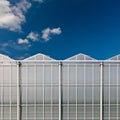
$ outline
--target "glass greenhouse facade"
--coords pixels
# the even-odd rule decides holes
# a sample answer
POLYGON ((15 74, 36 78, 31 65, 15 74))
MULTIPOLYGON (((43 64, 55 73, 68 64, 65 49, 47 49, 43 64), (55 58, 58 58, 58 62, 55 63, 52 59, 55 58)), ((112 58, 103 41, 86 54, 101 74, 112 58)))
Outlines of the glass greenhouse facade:
POLYGON ((38 54, 23 60, 14 60, 4 55, 0 55, 0 120, 120 120, 120 57, 119 55, 106 60, 97 60, 88 56, 83 54, 79 54, 65 60, 55 60, 45 55, 41 54, 38 54))

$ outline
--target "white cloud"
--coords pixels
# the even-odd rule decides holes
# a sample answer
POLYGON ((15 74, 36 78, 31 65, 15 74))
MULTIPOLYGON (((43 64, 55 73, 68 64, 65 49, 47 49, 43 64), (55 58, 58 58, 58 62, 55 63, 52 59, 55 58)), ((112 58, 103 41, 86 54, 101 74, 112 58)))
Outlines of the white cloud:
POLYGON ((19 38, 18 40, 18 44, 29 44, 29 43, 28 39, 23 39, 19 38))
POLYGON ((0 0, 0 28, 9 29, 7 30, 14 31, 20 31, 21 29, 22 22, 23 24, 25 21, 25 15, 24 17, 25 11, 26 13, 28 9, 29 9, 31 5, 32 4, 26 1, 28 0, 21 0, 21 2, 16 4, 16 6, 12 6, 10 3, 10 1, 6 0, 0 0))
POLYGON ((53 28, 55 29, 51 29, 51 33, 54 34, 58 35, 61 34, 62 30, 61 32, 61 28, 53 28))
POLYGON ((34 32, 30 32, 27 36, 26 38, 31 40, 34 41, 38 41, 39 37, 39 34, 38 34, 34 32))
POLYGON ((42 40, 43 38, 46 42, 47 41, 51 39, 51 35, 60 35, 62 32, 60 27, 56 28, 52 28, 54 29, 47 28, 42 31, 42 40))
POLYGON ((39 34, 38 34, 34 32, 30 32, 23 40, 23 38, 19 38, 17 41, 18 44, 22 45, 23 44, 30 45, 30 41, 37 42, 39 39, 39 34))

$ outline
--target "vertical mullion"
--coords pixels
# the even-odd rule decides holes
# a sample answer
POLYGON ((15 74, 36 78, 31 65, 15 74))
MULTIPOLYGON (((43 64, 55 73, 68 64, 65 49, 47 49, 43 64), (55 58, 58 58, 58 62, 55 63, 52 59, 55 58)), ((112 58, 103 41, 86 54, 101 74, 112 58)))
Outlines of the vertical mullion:
POLYGON ((78 119, 78 106, 77 108, 78 104, 77 106, 78 102, 77 100, 78 96, 78 91, 77 82, 78 78, 77 74, 78 76, 77 71, 78 73, 77 68, 77 63, 76 66, 76 120, 78 119))
POLYGON ((1 120, 5 119, 3 117, 4 108, 3 110, 3 103, 4 93, 4 89, 3 91, 4 87, 3 89, 4 83, 4 67, 2 62, 2 64, 1 67, 2 65, 1 70, 1 83, 2 81, 1 90, 1 118, 0 116, 1 120))
POLYGON ((53 120, 52 114, 54 113, 52 112, 53 110, 52 106, 53 108, 53 93, 52 92, 53 88, 52 81, 53 80, 52 76, 53 78, 52 73, 53 67, 51 63, 51 120, 53 120))
POLYGON ((12 65, 10 65, 10 120, 12 120, 12 104, 11 106, 12 102, 12 74, 11 76, 12 72, 11 73, 12 69, 12 65))
POLYGON ((20 94, 21 96, 20 91, 20 67, 21 63, 19 62, 17 62, 17 120, 20 120, 21 119, 21 115, 19 114, 21 114, 20 107, 20 101, 21 97, 20 94))
POLYGON ((84 120, 86 120, 86 98, 85 93, 86 87, 85 89, 86 85, 86 75, 85 77, 86 67, 85 69, 86 65, 84 63, 84 120))
POLYGON ((70 92, 69 94, 70 87, 69 89, 70 85, 69 87, 70 82, 69 84, 70 75, 70 71, 69 67, 70 67, 68 63, 67 68, 67 73, 68 71, 67 76, 67 83, 68 81, 67 88, 67 120, 69 120, 69 105, 70 107, 69 100, 69 96, 70 92))
POLYGON ((118 86, 119 88, 118 83, 118 74, 119 76, 118 67, 118 63, 117 66, 117 120, 118 120, 118 112, 119 114, 118 110, 119 112, 118 105, 118 86))
POLYGON ((36 91, 37 87, 37 83, 36 80, 37 82, 36 77, 36 64, 35 62, 34 69, 34 86, 33 84, 34 88, 34 120, 36 120, 37 117, 36 108, 37 110, 36 105, 36 93, 37 89, 36 91))
POLYGON ((92 120, 94 120, 94 86, 95 88, 94 83, 94 64, 92 64, 92 120))
POLYGON ((110 120, 110 63, 109 65, 109 120, 110 120))
POLYGON ((45 65, 43 63, 43 120, 44 120, 45 116, 45 97, 44 99, 45 95, 45 87, 44 89, 45 85, 44 86, 45 82, 45 65))
POLYGON ((29 85, 28 80, 28 64, 26 64, 26 120, 28 119, 28 83, 29 85))
POLYGON ((103 118, 103 67, 104 65, 102 61, 100 64, 100 120, 104 119, 103 118))
POLYGON ((61 106, 61 96, 62 98, 61 93, 61 89, 62 85, 61 87, 62 83, 61 85, 62 79, 62 62, 60 60, 59 65, 59 120, 62 120, 61 115, 62 117, 61 113, 61 109, 62 111, 61 106))

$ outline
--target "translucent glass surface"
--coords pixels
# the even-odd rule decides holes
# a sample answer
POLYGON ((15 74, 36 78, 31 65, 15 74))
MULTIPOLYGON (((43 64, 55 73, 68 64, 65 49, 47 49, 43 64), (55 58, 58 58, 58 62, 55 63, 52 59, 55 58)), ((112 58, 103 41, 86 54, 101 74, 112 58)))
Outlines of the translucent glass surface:
POLYGON ((116 56, 108 60, 100 61, 102 60, 95 60, 95 59, 83 54, 79 54, 65 60, 55 60, 45 55, 41 54, 37 54, 24 60, 19 61, 13 60, 7 56, 0 55, 0 120, 120 120, 120 63, 119 56, 116 56))

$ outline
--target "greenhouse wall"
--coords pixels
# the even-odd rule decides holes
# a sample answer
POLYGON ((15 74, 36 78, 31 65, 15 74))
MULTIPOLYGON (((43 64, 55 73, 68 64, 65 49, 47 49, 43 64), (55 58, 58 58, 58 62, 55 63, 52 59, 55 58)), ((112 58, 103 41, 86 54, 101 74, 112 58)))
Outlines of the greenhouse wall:
POLYGON ((67 59, 63 60, 55 60, 47 56, 42 54, 38 54, 23 60, 14 60, 6 56, 1 54, 0 57, 0 120, 120 120, 120 57, 119 55, 106 60, 97 60, 88 56, 83 54, 79 54, 67 59))

